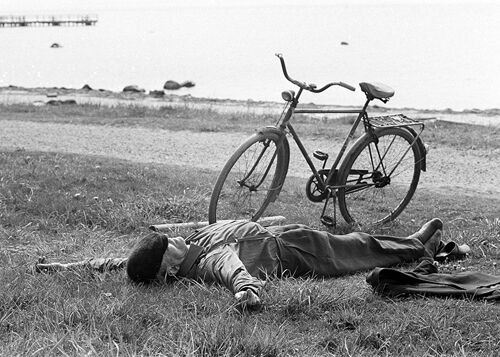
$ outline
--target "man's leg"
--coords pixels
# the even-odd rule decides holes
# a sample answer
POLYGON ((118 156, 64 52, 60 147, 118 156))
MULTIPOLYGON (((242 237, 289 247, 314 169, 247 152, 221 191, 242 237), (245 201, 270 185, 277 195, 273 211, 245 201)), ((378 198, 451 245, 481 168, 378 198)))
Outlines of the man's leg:
POLYGON ((439 227, 436 223, 428 222, 422 227, 418 236, 403 237, 377 236, 359 232, 342 235, 335 235, 325 232, 302 227, 294 230, 288 230, 279 235, 278 244, 280 257, 283 269, 297 276, 301 275, 314 274, 320 276, 335 276, 358 271, 371 269, 375 267, 385 267, 405 262, 415 261, 424 256, 426 251, 423 241, 429 241, 439 227))
POLYGON ((438 218, 434 218, 423 225, 420 230, 413 234, 408 237, 409 238, 414 238, 419 240, 424 244, 428 241, 437 230, 442 230, 443 228, 443 222, 438 218))

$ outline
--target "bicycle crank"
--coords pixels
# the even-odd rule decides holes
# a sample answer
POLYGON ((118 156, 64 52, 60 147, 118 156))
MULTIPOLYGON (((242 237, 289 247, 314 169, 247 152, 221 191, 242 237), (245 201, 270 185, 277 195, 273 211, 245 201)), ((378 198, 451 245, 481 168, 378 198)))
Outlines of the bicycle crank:
POLYGON ((333 191, 329 188, 328 188, 324 191, 326 191, 326 197, 322 212, 320 218, 320 222, 327 227, 331 228, 336 226, 336 203, 337 199, 336 192, 331 192, 333 191), (332 199, 333 205, 333 217, 329 216, 325 214, 330 198, 332 199))

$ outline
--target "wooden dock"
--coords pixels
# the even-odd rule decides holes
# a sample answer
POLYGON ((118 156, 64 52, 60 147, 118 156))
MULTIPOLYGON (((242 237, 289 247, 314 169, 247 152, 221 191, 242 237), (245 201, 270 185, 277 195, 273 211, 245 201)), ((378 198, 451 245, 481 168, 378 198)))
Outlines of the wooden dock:
POLYGON ((0 16, 0 27, 17 27, 40 26, 92 26, 96 24, 98 20, 97 15, 56 15, 34 16, 19 16, 12 15, 8 16, 0 16))

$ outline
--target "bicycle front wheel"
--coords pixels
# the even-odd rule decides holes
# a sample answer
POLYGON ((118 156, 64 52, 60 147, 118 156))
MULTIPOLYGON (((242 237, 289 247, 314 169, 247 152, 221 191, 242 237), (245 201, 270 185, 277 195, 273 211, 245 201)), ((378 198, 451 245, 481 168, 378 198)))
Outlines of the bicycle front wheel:
POLYGON ((218 178, 212 192, 209 209, 209 224, 214 223, 218 220, 235 219, 241 219, 257 221, 271 202, 276 199, 283 185, 288 168, 289 158, 289 149, 288 142, 284 134, 269 131, 256 133, 249 138, 238 148, 225 165, 218 178))
POLYGON ((340 213, 349 224, 355 222, 362 225, 370 225, 383 224, 396 218, 404 209, 410 201, 417 187, 420 175, 420 164, 423 156, 415 142, 414 136, 408 131, 402 128, 386 128, 375 131, 375 136, 366 134, 358 140, 349 152, 339 170, 339 183, 340 187, 338 193, 340 213))

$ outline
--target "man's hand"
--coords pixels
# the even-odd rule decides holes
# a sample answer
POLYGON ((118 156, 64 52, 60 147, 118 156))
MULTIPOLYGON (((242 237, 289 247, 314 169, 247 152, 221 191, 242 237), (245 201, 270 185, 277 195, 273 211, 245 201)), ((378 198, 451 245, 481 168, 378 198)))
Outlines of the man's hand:
POLYGON ((245 290, 237 293, 235 295, 236 301, 237 299, 238 306, 244 310, 259 310, 261 307, 261 303, 260 299, 256 293, 255 293, 251 290, 245 290))

